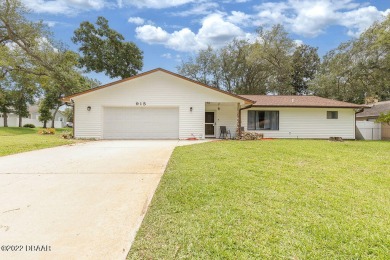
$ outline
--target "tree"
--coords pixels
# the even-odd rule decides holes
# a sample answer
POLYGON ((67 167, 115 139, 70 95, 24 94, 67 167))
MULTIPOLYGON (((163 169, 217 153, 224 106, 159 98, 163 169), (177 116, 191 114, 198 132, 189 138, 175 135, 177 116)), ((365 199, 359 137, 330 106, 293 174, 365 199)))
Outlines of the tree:
MULTIPOLYGON (((10 101, 9 92, 7 88, 5 87, 9 84, 6 84, 7 77, 8 71, 4 67, 0 66, 0 113, 2 114, 3 118, 3 125, 4 127, 8 127, 7 119, 7 115, 10 111, 11 102, 10 101)), ((1 45, 0 46, 0 56, 2 56, 3 55, 1 45)))
POLYGON ((292 86, 294 89, 295 94, 300 95, 304 95, 308 94, 308 82, 313 80, 319 68, 320 64, 320 59, 317 52, 318 48, 312 47, 308 45, 301 45, 296 48, 293 54, 292 59, 292 86))
POLYGON ((389 125, 390 125, 390 111, 386 113, 381 113, 377 119, 376 122, 379 123, 385 123, 389 125))
POLYGON ((63 113, 65 116, 66 122, 73 122, 73 108, 71 108, 67 107, 63 112, 63 113))
POLYGON ((47 104, 45 101, 49 99, 45 99, 44 101, 39 103, 39 107, 38 111, 40 115, 39 116, 39 121, 43 122, 43 127, 46 128, 47 128, 47 122, 50 120, 54 121, 53 115, 51 113, 50 108, 50 104, 47 104))
POLYGON ((26 17, 30 11, 22 4, 20 0, 0 0, 0 47, 8 53, 8 55, 2 58, 1 66, 5 67, 9 70, 15 70, 37 75, 46 75, 55 71, 56 67, 54 63, 61 56, 57 54, 56 59, 53 59, 53 43, 51 40, 51 34, 45 25, 41 22, 35 22, 29 21, 26 17), (50 48, 52 52, 47 52, 50 48))
POLYGON ((0 113, 2 114, 3 118, 3 125, 4 127, 8 127, 8 119, 7 121, 8 113, 12 112, 11 111, 11 107, 12 105, 11 101, 10 92, 6 89, 2 87, 0 87, 0 113))
POLYGON ((377 37, 373 47, 374 48, 383 50, 385 55, 384 60, 387 64, 388 67, 390 67, 390 32, 389 34, 390 26, 390 14, 388 14, 385 20, 381 23, 377 23, 377 24, 373 26, 376 30, 377 37))
POLYGON ((292 79, 291 80, 292 70, 292 62, 291 55, 294 51, 296 45, 282 25, 274 25, 269 31, 258 28, 258 38, 260 39, 255 42, 255 50, 251 56, 252 60, 255 62, 260 62, 264 64, 264 70, 268 75, 268 77, 264 83, 267 89, 267 92, 278 94, 293 94, 294 91, 291 85, 292 79))
POLYGON ((220 56, 222 60, 222 78, 223 78, 226 90, 239 94, 265 94, 267 90, 264 83, 268 77, 265 72, 265 63, 258 59, 253 59, 254 53, 256 50, 256 46, 246 41, 240 40, 234 40, 221 50, 220 56))
MULTIPOLYGON (((75 53, 71 51, 65 51, 63 54, 63 58, 59 61, 56 69, 61 73, 56 77, 47 77, 41 78, 40 84, 42 88, 44 93, 44 97, 42 101, 42 109, 44 110, 53 111, 51 118, 51 127, 54 128, 54 120, 57 113, 60 108, 63 104, 61 97, 65 96, 91 88, 98 86, 100 82, 93 80, 81 75, 81 72, 77 69, 78 61, 79 56, 75 53)), ((45 120, 50 120, 47 116, 45 120)))
MULTIPOLYGON (((21 108, 19 113, 25 115, 24 111, 30 98, 21 98, 24 94, 29 93, 29 88, 22 89, 20 83, 23 79, 20 77, 25 77, 26 82, 30 79, 34 78, 35 86, 44 97, 45 112, 54 110, 53 119, 62 103, 59 99, 63 96, 94 87, 99 83, 82 76, 78 62, 79 58, 78 54, 68 50, 60 43, 54 41, 51 33, 45 25, 41 22, 34 22, 30 21, 25 17, 30 13, 19 0, 0 0, 0 71, 4 72, 4 76, 0 77, 0 91, 8 95, 6 99, 2 98, 3 102, 0 105, 2 113, 7 113, 13 106, 21 108), (14 80, 15 76, 9 75, 21 75, 16 79, 15 84, 8 84, 8 89, 5 89, 4 84, 8 80, 14 80), (14 98, 14 102, 6 104, 4 100, 9 100, 10 96, 14 98), (16 93, 23 93, 23 95, 16 99, 16 93)), ((52 127, 54 127, 54 121, 52 121, 52 127)))
POLYGON ((221 88, 220 81, 220 61, 218 57, 217 52, 212 49, 209 45, 208 48, 204 50, 200 50, 198 54, 195 58, 190 57, 188 61, 182 63, 178 68, 179 74, 184 75, 190 78, 210 86, 217 88, 221 88))
POLYGON ((10 74, 11 81, 10 82, 10 87, 9 98, 10 98, 13 110, 19 117, 18 123, 20 128, 22 125, 22 117, 29 117, 28 104, 34 104, 34 98, 38 92, 37 85, 35 77, 31 75, 27 75, 19 72, 17 73, 13 71, 10 74))
POLYGON ((315 94, 325 97, 357 103, 364 103, 365 98, 377 96, 381 101, 390 98, 390 50, 389 46, 382 36, 383 33, 388 33, 390 29, 390 15, 385 21, 375 23, 357 38, 341 44, 336 49, 332 50, 325 55, 319 71, 310 88, 315 94))
MULTIPOLYGON (((195 58, 191 58, 187 61, 182 63, 178 68, 178 72, 183 75, 214 87, 238 94, 265 94, 269 93, 280 94, 291 94, 295 92, 292 86, 293 64, 292 54, 297 46, 281 25, 276 25, 270 30, 264 30, 261 28, 257 31, 258 35, 258 39, 253 43, 246 40, 235 40, 219 50, 215 50, 210 47, 208 49, 200 51, 195 58)), ((301 52, 300 61, 303 67, 311 60, 306 53, 301 52)), ((308 54, 313 54, 309 50, 308 54)))
POLYGON ((75 44, 81 44, 79 50, 82 54, 79 60, 81 65, 85 67, 87 72, 94 71, 99 72, 103 72, 111 78, 119 77, 124 78, 135 75, 142 69, 143 63, 143 52, 132 42, 126 42, 121 34, 110 28, 108 24, 108 20, 103 17, 98 17, 96 24, 96 28, 94 25, 87 21, 81 23, 79 28, 75 30, 72 40, 75 44))

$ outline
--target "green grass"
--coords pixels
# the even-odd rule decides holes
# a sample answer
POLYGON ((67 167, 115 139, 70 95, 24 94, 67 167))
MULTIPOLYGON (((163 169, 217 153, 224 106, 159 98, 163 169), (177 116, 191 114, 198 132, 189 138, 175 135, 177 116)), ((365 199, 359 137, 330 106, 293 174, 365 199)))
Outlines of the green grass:
POLYGON ((60 134, 65 131, 70 131, 73 129, 56 129, 56 135, 39 135, 38 132, 40 128, 32 128, 4 127, 0 127, 0 156, 3 156, 23 152, 40 149, 74 143, 79 141, 75 140, 68 140, 61 138, 60 134))
POLYGON ((176 148, 127 259, 331 259, 389 259, 390 253, 390 142, 331 142, 320 140, 266 140, 241 142, 237 141, 215 142, 176 148))

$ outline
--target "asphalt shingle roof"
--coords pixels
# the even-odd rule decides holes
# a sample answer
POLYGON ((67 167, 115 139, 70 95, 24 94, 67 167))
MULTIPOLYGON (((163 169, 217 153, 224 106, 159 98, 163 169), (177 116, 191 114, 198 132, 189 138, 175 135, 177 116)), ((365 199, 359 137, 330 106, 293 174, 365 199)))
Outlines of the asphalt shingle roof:
POLYGON ((322 107, 345 108, 361 108, 366 105, 359 105, 351 103, 335 100, 320 97, 316 96, 290 96, 268 95, 239 95, 242 97, 252 100, 256 102, 253 106, 264 107, 322 107))
POLYGON ((388 101, 386 101, 378 102, 367 106, 370 106, 370 108, 364 108, 366 109, 362 112, 357 114, 356 116, 359 117, 376 117, 380 115, 380 113, 386 113, 390 111, 390 100, 388 101))

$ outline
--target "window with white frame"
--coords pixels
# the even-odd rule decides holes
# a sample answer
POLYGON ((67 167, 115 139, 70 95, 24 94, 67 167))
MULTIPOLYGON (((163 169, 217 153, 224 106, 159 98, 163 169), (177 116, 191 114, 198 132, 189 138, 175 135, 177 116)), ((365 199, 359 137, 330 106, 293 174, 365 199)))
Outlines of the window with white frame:
POLYGON ((249 110, 248 113, 248 130, 279 130, 279 111, 265 111, 249 110))
POLYGON ((338 111, 327 111, 327 119, 338 119, 338 111))

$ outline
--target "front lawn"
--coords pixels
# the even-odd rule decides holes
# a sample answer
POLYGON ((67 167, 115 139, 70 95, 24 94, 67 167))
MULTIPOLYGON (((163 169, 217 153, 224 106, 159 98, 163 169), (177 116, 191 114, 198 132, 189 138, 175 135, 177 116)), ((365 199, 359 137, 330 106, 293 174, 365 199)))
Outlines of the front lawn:
POLYGON ((223 141, 176 148, 127 259, 338 259, 387 259, 390 254, 390 142, 367 142, 351 141, 339 143, 320 140, 266 140, 262 141, 223 141))
POLYGON ((39 135, 38 132, 40 128, 32 128, 4 127, 0 127, 0 156, 3 156, 23 152, 62 145, 68 144, 72 144, 78 141, 72 139, 70 140, 61 138, 61 133, 65 131, 70 131, 73 129, 56 129, 56 135, 39 135))

